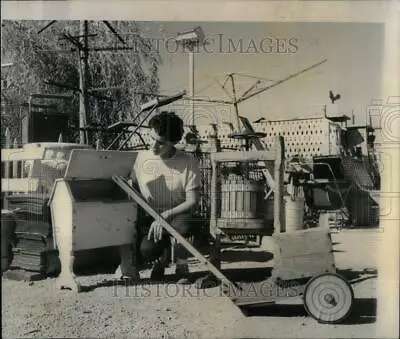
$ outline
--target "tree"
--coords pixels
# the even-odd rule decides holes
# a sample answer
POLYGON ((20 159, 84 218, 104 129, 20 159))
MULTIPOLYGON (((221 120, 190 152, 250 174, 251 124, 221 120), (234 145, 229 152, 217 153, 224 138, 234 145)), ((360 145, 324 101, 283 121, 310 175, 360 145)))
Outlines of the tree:
MULTIPOLYGON (((41 21, 2 21, 2 60, 10 61, 12 65, 2 69, 2 89, 1 100, 2 104, 1 127, 3 136, 6 128, 10 128, 12 137, 21 138, 20 120, 27 114, 27 109, 21 106, 33 93, 44 93, 49 94, 64 93, 73 94, 73 101, 68 103, 68 110, 73 112, 71 126, 77 128, 78 121, 79 100, 78 96, 79 80, 79 55, 76 47, 65 38, 65 34, 79 35, 79 21, 58 21, 40 33, 37 32, 48 23, 41 21), (55 82, 64 86, 54 86, 55 82), (48 85, 49 80, 54 85, 48 85)), ((103 22, 89 22, 89 48, 94 49, 101 47, 120 47, 125 46, 134 47, 134 50, 114 51, 91 51, 89 55, 89 65, 88 88, 103 88, 103 91, 90 91, 87 116, 88 123, 104 127, 121 119, 129 119, 135 116, 141 104, 149 99, 148 93, 155 93, 159 90, 158 68, 161 61, 157 52, 151 48, 151 41, 142 36, 139 24, 134 22, 110 22, 116 31, 120 33, 127 42, 124 46, 103 22)))

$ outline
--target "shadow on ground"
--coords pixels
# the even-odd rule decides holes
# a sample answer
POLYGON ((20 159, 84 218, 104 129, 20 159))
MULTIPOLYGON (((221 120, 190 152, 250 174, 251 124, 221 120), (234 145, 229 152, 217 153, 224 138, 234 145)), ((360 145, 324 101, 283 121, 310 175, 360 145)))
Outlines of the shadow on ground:
POLYGON ((223 270, 223 272, 231 281, 240 282, 257 282, 262 281, 268 279, 271 275, 272 268, 267 267, 269 268, 253 268, 227 269, 223 270))
POLYGON ((259 307, 255 307, 243 308, 242 310, 245 315, 249 317, 304 317, 308 315, 303 305, 298 305, 284 304, 286 305, 271 304, 271 305, 259 307))
POLYGON ((348 318, 345 319, 341 324, 345 325, 368 324, 376 322, 376 310, 377 302, 375 298, 358 298, 360 299, 355 299, 353 305, 352 310, 348 318))
MULTIPOLYGON (((263 268, 235 268, 222 270, 222 273, 230 280, 234 282, 241 282, 246 283, 254 282, 254 283, 266 280, 271 276, 272 268, 269 267, 263 268)), ((349 269, 337 271, 339 274, 345 278, 350 284, 353 284, 377 277, 377 271, 366 269, 361 271, 357 271, 349 269)), ((112 279, 91 285, 82 287, 84 293, 100 287, 107 287, 117 285, 124 285, 129 284, 129 282, 123 281, 118 281, 112 279)), ((139 284, 153 284, 158 283, 163 284, 174 283, 178 281, 179 277, 174 274, 166 274, 162 281, 156 281, 146 278, 140 280, 139 284)), ((192 283, 210 273, 207 271, 199 271, 197 272, 191 272, 188 277, 189 281, 192 283)))
POLYGON ((377 278, 377 274, 378 274, 377 270, 375 269, 366 268, 366 269, 360 271, 358 270, 346 269, 342 270, 338 270, 337 273, 343 277, 351 284, 359 283, 360 282, 371 279, 377 278))
MULTIPOLYGON (((180 278, 180 277, 174 274, 166 274, 162 281, 156 281, 149 278, 144 278, 137 282, 132 282, 125 280, 108 279, 94 284, 81 286, 81 292, 91 292, 97 288, 119 286, 145 285, 156 284, 172 284, 177 282, 180 278)), ((232 281, 239 282, 256 282, 263 281, 269 278, 271 274, 271 268, 251 268, 247 269, 229 269, 221 271, 232 281)), ((188 277, 190 283, 195 283, 199 279, 210 275, 208 271, 191 272, 188 277)), ((209 288, 216 286, 213 279, 213 283, 208 285, 209 288)))
MULTIPOLYGON (((296 303, 297 304, 271 304, 267 306, 259 307, 249 307, 242 310, 245 315, 249 317, 306 317, 308 315, 303 305, 296 303)), ((340 322, 341 325, 353 325, 368 324, 376 322, 376 298, 359 298, 354 300, 351 312, 347 318, 340 322)), ((223 272, 231 281, 240 282, 257 282, 265 280, 269 278, 271 274, 271 268, 252 268, 250 269, 231 269, 223 270, 223 272)), ((355 283, 376 277, 376 270, 371 270, 355 271, 348 269, 337 272, 352 283, 355 283)), ((82 292, 88 292, 100 287, 127 286, 136 285, 127 281, 108 280, 89 286, 82 286, 82 292)), ((156 284, 165 284, 176 283, 180 277, 173 275, 166 275, 163 281, 159 282, 148 279, 142 279, 137 285, 156 284)), ((189 277, 192 283, 208 274, 207 271, 191 273, 189 277)), ((297 302, 300 300, 296 298, 297 302)), ((209 286, 214 287, 215 285, 209 286)))
POLYGON ((247 261, 254 262, 267 262, 273 259, 273 254, 269 252, 258 252, 247 250, 233 251, 235 250, 224 250, 222 253, 222 261, 230 263, 247 261))
MULTIPOLYGON (((262 307, 257 307, 244 309, 243 312, 247 317, 306 317, 308 315, 303 305, 296 304, 294 305, 287 304, 281 305, 270 305, 262 307)), ((348 317, 338 324, 345 325, 356 325, 374 323, 376 320, 376 299, 372 298, 363 298, 359 299, 355 299, 353 305, 352 310, 348 317)))

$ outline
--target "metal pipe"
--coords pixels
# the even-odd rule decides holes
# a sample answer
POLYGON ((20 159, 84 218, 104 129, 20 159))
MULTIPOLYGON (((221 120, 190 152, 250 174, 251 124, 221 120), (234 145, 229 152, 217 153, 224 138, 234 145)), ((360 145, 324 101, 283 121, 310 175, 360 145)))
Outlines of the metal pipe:
POLYGON ((143 124, 147 119, 154 111, 157 107, 157 103, 149 112, 145 117, 135 128, 128 136, 122 144, 118 149, 119 150, 120 150, 127 144, 130 139, 138 130, 143 124))
POLYGON ((229 76, 231 79, 232 88, 233 98, 233 103, 235 111, 237 122, 237 128, 239 131, 240 127, 240 121, 238 107, 238 102, 236 96, 236 92, 233 75, 232 72, 229 76))
POLYGON ((280 84, 284 82, 310 70, 326 62, 328 60, 326 59, 325 59, 320 62, 313 65, 293 74, 283 79, 278 81, 271 85, 264 88, 258 90, 244 97, 243 96, 239 99, 237 100, 238 102, 239 103, 259 94, 280 84))
MULTIPOLYGON (((193 46, 190 47, 189 56, 189 75, 190 91, 189 95, 192 97, 194 97, 194 85, 195 87, 194 80, 194 55, 193 46)), ((195 119, 194 102, 195 101, 191 100, 191 108, 192 126, 195 126, 195 119)))

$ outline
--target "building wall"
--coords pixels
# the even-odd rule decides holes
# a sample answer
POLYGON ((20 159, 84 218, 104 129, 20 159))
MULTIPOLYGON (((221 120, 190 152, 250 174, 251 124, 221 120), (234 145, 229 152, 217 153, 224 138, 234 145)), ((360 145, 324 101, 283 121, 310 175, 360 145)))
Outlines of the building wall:
MULTIPOLYGON (((274 143, 276 136, 280 135, 284 137, 285 143, 285 157, 290 158, 298 154, 305 158, 310 158, 315 155, 336 155, 340 153, 340 147, 341 143, 340 134, 341 129, 339 125, 334 123, 327 119, 323 118, 314 118, 310 119, 285 120, 277 121, 263 121, 252 125, 255 131, 266 133, 266 137, 261 139, 267 149, 273 148, 274 143)), ((233 139, 228 136, 233 132, 232 127, 227 124, 221 124, 216 126, 218 138, 220 139, 222 150, 237 149, 243 144, 243 141, 233 139)), ((210 125, 199 125, 197 127, 199 134, 201 140, 206 141, 210 135, 214 135, 214 128, 210 125)), ((147 143, 149 140, 148 129, 142 128, 142 137, 147 143)), ((140 145, 140 140, 136 135, 132 140, 132 145, 140 145)), ((202 148, 207 149, 207 144, 203 144, 202 148)), ((180 144, 185 143, 181 140, 180 144)), ((186 128, 186 132, 190 131, 186 128)))

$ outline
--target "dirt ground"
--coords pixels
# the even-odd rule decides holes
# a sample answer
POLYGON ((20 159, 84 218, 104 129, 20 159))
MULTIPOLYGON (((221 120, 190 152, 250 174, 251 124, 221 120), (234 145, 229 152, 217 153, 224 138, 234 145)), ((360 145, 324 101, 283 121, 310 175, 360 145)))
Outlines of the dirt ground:
MULTIPOLYGON (((135 286, 114 285, 111 274, 79 276, 78 280, 84 287, 84 292, 76 294, 68 290, 56 290, 54 278, 35 282, 13 281, 2 278, 2 334, 4 338, 27 337, 43 338, 48 337, 174 337, 233 338, 256 337, 288 338, 365 337, 374 337, 376 318, 376 262, 377 246, 382 233, 378 230, 344 230, 331 236, 334 244, 336 266, 352 283, 355 299, 352 313, 345 323, 338 325, 323 325, 308 316, 300 300, 296 304, 272 306, 254 309, 246 316, 226 297, 222 295, 219 287, 202 290, 196 289, 194 285, 184 286, 171 283, 159 284, 150 284, 147 271, 141 273, 143 280, 141 285, 135 286)), ((223 268, 228 270, 242 269, 242 273, 267 269, 273 265, 271 255, 257 249, 229 248, 224 254, 223 268), (238 258, 245 260, 238 262, 238 258)), ((262 249, 272 251, 271 239, 264 238, 262 249)), ((194 262, 191 268, 195 276, 201 268, 194 262)), ((171 267, 167 273, 171 273, 171 267)))

